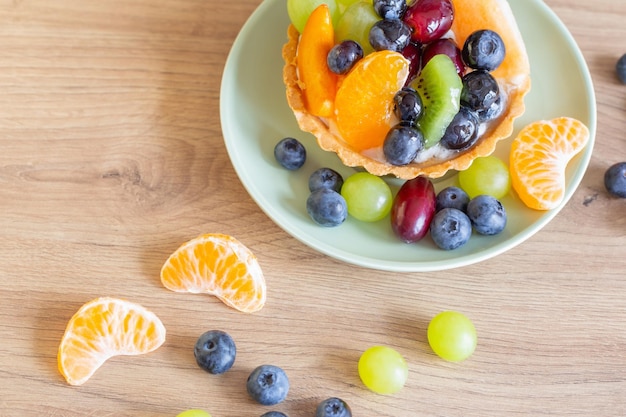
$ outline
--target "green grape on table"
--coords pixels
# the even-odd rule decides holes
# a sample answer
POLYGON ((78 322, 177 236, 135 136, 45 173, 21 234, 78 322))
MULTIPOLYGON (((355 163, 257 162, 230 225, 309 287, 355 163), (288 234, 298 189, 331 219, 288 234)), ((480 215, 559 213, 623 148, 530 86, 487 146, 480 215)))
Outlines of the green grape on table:
POLYGON ((477 335, 476 330, 472 322, 466 316, 461 313, 453 311, 445 311, 436 315, 429 324, 427 331, 427 336, 429 344, 434 352, 443 359, 452 362, 460 362, 470 357, 475 351, 477 344, 477 335))
POLYGON ((211 417, 211 416, 208 412, 198 409, 191 409, 182 412, 177 415, 176 417, 211 417))
POLYGON ((391 210, 393 202, 393 196, 389 185, 379 177, 367 172, 358 172, 350 176, 345 180, 341 190, 341 194, 344 198, 347 204, 348 214, 360 221, 371 222, 380 220, 387 216, 391 210))
POLYGON ((358 43, 362 48, 365 56, 374 51, 369 41, 369 33, 373 25, 382 18, 374 10, 372 2, 368 0, 360 0, 350 5, 341 15, 335 28, 335 41, 338 43, 347 40, 352 40, 358 43))
POLYGON ((336 0, 287 0, 287 11, 291 22, 301 34, 307 21, 311 13, 321 4, 327 4, 330 10, 333 26, 337 27, 340 15, 338 6, 336 0))
POLYGON ((392 394, 400 390, 405 384, 408 378, 408 366, 401 354, 392 348, 385 346, 374 346, 367 349, 361 356, 358 363, 358 372, 361 380, 371 391, 381 394, 392 394))
POLYGON ((459 172, 458 177, 461 188, 468 194, 471 199, 479 195, 490 195, 498 200, 505 196, 511 189, 511 183, 510 172, 507 164, 498 157, 492 155, 490 156, 476 158, 466 170, 459 172))

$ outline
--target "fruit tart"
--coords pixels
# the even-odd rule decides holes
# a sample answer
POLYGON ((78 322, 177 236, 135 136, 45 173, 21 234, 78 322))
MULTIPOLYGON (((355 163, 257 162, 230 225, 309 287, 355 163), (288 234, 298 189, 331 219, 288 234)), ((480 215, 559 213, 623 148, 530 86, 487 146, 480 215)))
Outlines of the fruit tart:
POLYGON ((530 89, 530 69, 526 48, 507 0, 418 0, 408 3, 404 0, 372 0, 343 1, 287 0, 290 21, 287 40, 282 52, 285 63, 283 71, 287 100, 301 129, 314 135, 322 149, 336 153, 345 166, 362 168, 378 176, 389 175, 408 180, 421 175, 433 178, 441 177, 451 170, 464 170, 478 157, 490 155, 499 141, 511 135, 515 121, 525 110, 524 97, 530 89))

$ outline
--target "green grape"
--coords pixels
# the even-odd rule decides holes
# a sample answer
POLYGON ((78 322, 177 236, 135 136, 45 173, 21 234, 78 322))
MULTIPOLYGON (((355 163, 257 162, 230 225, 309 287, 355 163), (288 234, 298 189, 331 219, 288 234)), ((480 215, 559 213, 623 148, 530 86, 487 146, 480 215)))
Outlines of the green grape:
POLYGON ((368 0, 362 0, 352 4, 344 11, 335 27, 335 41, 338 43, 345 40, 352 40, 360 44, 364 52, 364 56, 374 51, 369 41, 369 34, 370 30, 374 24, 381 19, 374 9, 372 3, 368 0))
POLYGON ((366 1, 369 3, 373 3, 373 0, 336 0, 340 11, 343 13, 348 7, 357 2, 362 1, 366 1))
POLYGON ((427 331, 427 335, 428 341, 433 351, 440 357, 445 360, 452 362, 460 362, 470 357, 475 350, 477 343, 477 337, 476 330, 472 322, 464 315, 458 312, 452 311, 445 311, 436 315, 429 324, 427 331))
POLYGON ((386 182, 379 177, 367 172, 359 172, 352 175, 345 180, 341 190, 341 194, 346 201, 349 215, 359 220, 367 222, 372 222, 380 220, 387 216, 391 210, 393 200, 393 196, 390 188, 386 182))
POLYGON ((508 193, 511 187, 511 181, 509 169, 506 163, 494 155, 485 157, 476 158, 470 166, 466 170, 459 172, 458 178, 461 188, 468 194, 471 199, 479 195, 490 195, 499 200, 508 193))
POLYGON ((207 412, 202 410, 196 409, 192 409, 181 412, 175 417, 211 417, 211 415, 207 412))
POLYGON ((408 377, 408 366, 405 360, 400 353, 390 347, 382 346, 374 346, 367 349, 361 356, 358 363, 358 372, 361 380, 371 391, 381 394, 392 394, 400 390, 406 382, 408 377))
POLYGON ((291 22, 301 34, 309 17, 309 15, 321 4, 327 4, 329 8, 334 27, 337 27, 339 19, 339 9, 336 0, 287 0, 287 11, 291 22))

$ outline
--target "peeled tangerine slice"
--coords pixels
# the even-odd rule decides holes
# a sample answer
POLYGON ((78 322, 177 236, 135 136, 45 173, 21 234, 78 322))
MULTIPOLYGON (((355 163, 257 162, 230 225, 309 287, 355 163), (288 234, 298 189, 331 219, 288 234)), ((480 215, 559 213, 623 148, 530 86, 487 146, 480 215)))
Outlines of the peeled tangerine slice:
POLYGON ((250 313, 258 311, 264 306, 266 299, 266 286, 265 279, 256 257, 246 246, 232 236, 216 233, 202 235, 183 244, 166 260, 161 271, 161 282, 168 289, 175 292, 200 293, 213 295, 229 306, 243 312, 250 313))
POLYGON ((70 385, 80 385, 86 382, 106 360, 114 356, 125 355, 139 355, 154 351, 165 342, 166 330, 159 318, 153 313, 140 305, 129 301, 115 298, 103 297, 91 301, 83 305, 73 316, 68 323, 58 350, 57 362, 59 371, 70 385))
POLYGON ((550 120, 536 121, 523 128, 513 140, 510 155, 510 167, 512 186, 520 198, 528 207, 538 210, 549 210, 557 207, 563 200, 566 187, 565 171, 569 161, 583 149, 589 141, 590 135, 588 128, 581 121, 567 117, 561 117, 550 120))
POLYGON ((371 173, 377 175, 391 174, 404 179, 413 178, 421 174, 433 178, 442 177, 448 170, 462 170, 467 168, 475 158, 489 155, 494 151, 498 141, 510 137, 515 119, 525 112, 524 97, 530 89, 530 68, 526 49, 511 9, 506 0, 453 0, 455 11, 455 17, 452 28, 456 39, 461 45, 472 32, 482 29, 490 29, 496 31, 503 39, 507 53, 502 64, 492 73, 497 80, 506 99, 506 109, 501 117, 475 145, 468 150, 455 153, 446 159, 431 158, 425 161, 404 166, 394 166, 386 162, 381 152, 363 152, 361 147, 356 147, 339 133, 333 117, 317 117, 308 110, 305 104, 302 81, 298 77, 298 71, 295 65, 300 34, 292 24, 288 29, 288 41, 283 48, 283 58, 285 62, 283 73, 287 99, 301 130, 312 133, 322 149, 336 153, 345 165, 362 167, 371 173))

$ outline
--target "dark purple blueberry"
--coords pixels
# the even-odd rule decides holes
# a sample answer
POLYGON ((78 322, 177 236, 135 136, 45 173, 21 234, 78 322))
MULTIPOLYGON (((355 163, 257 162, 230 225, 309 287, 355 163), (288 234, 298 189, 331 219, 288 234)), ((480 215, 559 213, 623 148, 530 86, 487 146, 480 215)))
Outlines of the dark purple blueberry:
POLYGON ((318 404, 316 411, 315 417, 352 417, 351 409, 347 403, 341 399, 336 397, 332 397, 325 400, 318 404))
POLYGON ((496 235, 503 231, 507 222, 507 214, 501 202, 492 196, 488 195, 479 195, 470 200, 467 209, 467 214, 475 231, 480 234, 485 235, 496 235))
POLYGON ((482 123, 497 119, 501 116, 504 110, 504 103, 500 94, 494 103, 490 107, 485 110, 477 110, 476 113, 479 123, 482 123))
POLYGON ((421 130, 417 127, 406 124, 400 124, 391 128, 386 136, 383 145, 383 152, 387 161, 392 165, 401 166, 411 163, 417 156, 420 151, 424 148, 424 138, 421 130))
POLYGON ((344 40, 333 47, 329 52, 327 56, 327 65, 332 72, 338 74, 345 74, 353 67, 355 63, 363 57, 363 50, 360 44, 352 40, 344 40))
POLYGON ((423 114, 423 103, 419 95, 416 90, 410 87, 405 87, 398 92, 394 97, 394 111, 401 122, 405 122, 413 124, 419 120, 423 114))
POLYGON ((310 192, 313 192, 319 189, 326 188, 338 192, 340 192, 344 181, 342 176, 336 171, 330 168, 324 167, 320 168, 312 173, 309 178, 308 184, 310 192))
POLYGON ((618 77, 622 83, 626 84, 626 54, 625 54, 621 56, 621 58, 617 61, 616 66, 616 72, 618 77))
POLYGON ((372 47, 377 51, 384 50, 389 50, 397 52, 401 52, 409 43, 411 35, 411 30, 403 21, 396 19, 384 19, 376 22, 372 27, 369 33, 369 41, 372 47))
POLYGON ((497 33, 491 30, 479 30, 472 33, 466 40, 463 47, 462 52, 463 59, 468 67, 481 70, 492 71, 496 69, 502 62, 505 56, 505 46, 503 41, 497 33))
POLYGON ((478 137, 478 130, 479 124, 478 119, 474 111, 463 105, 460 108, 460 109, 446 129, 445 132, 440 141, 441 145, 448 149, 455 150, 465 149, 474 144, 478 137))
POLYGON ((323 188, 311 193, 307 199, 306 204, 307 214, 318 224, 325 227, 334 227, 343 223, 346 219, 348 214, 346 200, 337 192, 329 189, 323 188))
POLYGON ((384 19, 401 19, 406 11, 407 6, 406 0, 374 0, 373 5, 374 9, 379 16, 384 19))
POLYGON ((467 73, 462 78, 463 85, 461 93, 461 102, 473 110, 477 111, 486 111, 497 101, 500 96, 500 92, 498 84, 494 77, 489 72, 478 70, 467 73))
POLYGON ((605 186, 608 192, 612 195, 616 197, 622 198, 626 198, 626 162, 621 162, 613 165, 605 172, 604 181, 605 186))
POLYGON ((260 416, 261 417, 288 417, 287 415, 281 412, 275 411, 269 411, 260 416))
POLYGON ((458 187, 452 186, 448 186, 440 191, 437 195, 436 200, 436 210, 437 212, 445 208, 455 208, 464 212, 466 212, 468 203, 469 203, 470 199, 467 193, 462 189, 458 187))
POLYGON ((409 61, 409 73, 406 81, 404 86, 409 86, 416 77, 421 70, 422 65, 421 63, 422 49, 418 43, 410 42, 402 51, 402 55, 409 61))
POLYGON ((272 365, 262 365, 254 369, 247 379, 247 391, 251 398, 263 405, 274 405, 283 401, 286 397, 288 393, 290 385, 286 373, 279 367, 272 365))
POLYGON ((194 348, 194 355, 198 365, 203 369, 212 374, 222 374, 231 368, 236 358, 236 347, 234 342, 230 335, 225 332, 218 330, 204 332, 198 339, 194 348))
POLYGON ((423 65, 425 65, 434 55, 443 54, 449 56, 455 65, 458 74, 461 75, 465 73, 465 64, 462 58, 461 51, 453 40, 448 38, 442 38, 432 42, 425 46, 422 57, 423 65))
POLYGON ((285 168, 289 170, 297 170, 306 162, 306 148, 296 139, 291 137, 287 137, 278 142, 274 149, 274 155, 277 161, 285 168))
POLYGON ((466 244, 470 239, 472 232, 472 225, 468 216, 462 211, 455 208, 445 208, 436 213, 431 222, 430 227, 430 235, 435 244, 440 248, 446 250, 454 250, 466 244))

